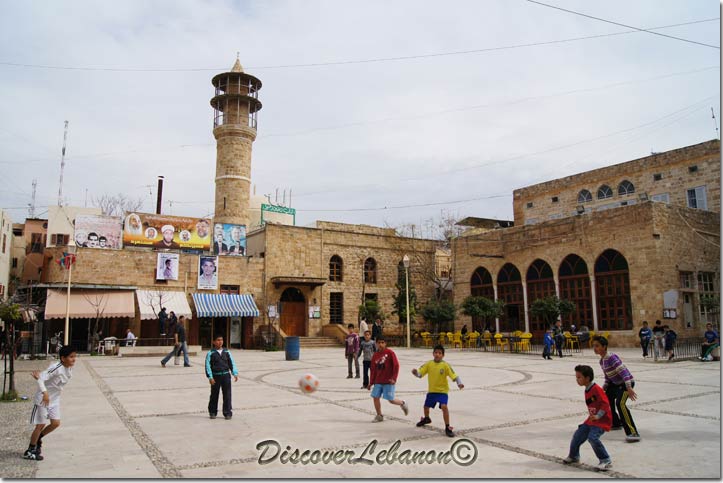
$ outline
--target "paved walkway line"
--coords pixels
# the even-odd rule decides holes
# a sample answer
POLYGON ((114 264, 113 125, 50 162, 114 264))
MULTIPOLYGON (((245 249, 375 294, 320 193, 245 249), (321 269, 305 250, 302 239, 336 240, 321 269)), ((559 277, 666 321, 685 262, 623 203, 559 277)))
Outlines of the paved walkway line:
POLYGON ((82 360, 83 363, 96 384, 108 401, 137 443, 163 478, 182 478, 183 476, 176 466, 170 462, 167 458, 153 442, 151 438, 145 433, 134 419, 126 410, 114 395, 113 392, 88 361, 82 360))

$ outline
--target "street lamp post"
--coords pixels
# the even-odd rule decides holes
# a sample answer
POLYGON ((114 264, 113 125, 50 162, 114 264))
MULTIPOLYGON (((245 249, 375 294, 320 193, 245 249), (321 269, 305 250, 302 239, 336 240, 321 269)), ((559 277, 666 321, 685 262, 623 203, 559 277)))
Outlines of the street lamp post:
POLYGON ((75 256, 76 250, 75 246, 72 245, 67 247, 68 251, 68 255, 64 257, 64 265, 68 265, 68 278, 66 300, 66 312, 64 332, 64 339, 63 344, 67 346, 69 343, 69 323, 70 301, 71 289, 72 271, 72 267, 75 261, 75 256))
POLYGON ((407 348, 411 348, 410 323, 410 318, 409 295, 409 269, 410 261, 409 256, 405 254, 403 258, 403 263, 405 270, 406 292, 406 326, 407 344, 407 348))

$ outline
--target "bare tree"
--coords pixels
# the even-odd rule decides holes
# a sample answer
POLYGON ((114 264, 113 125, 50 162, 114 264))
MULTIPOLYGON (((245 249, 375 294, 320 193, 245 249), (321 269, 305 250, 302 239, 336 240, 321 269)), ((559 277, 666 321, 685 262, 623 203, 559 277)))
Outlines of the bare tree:
POLYGON ((122 216, 126 212, 138 211, 143 205, 143 198, 131 198, 122 193, 119 193, 115 195, 100 195, 102 196, 92 198, 92 204, 97 207, 101 208, 103 214, 109 216, 122 216))
POLYGON ((95 315, 94 319, 90 318, 88 322, 88 351, 92 352, 94 348, 100 340, 100 333, 99 329, 100 321, 104 313, 108 301, 107 294, 95 291, 91 292, 82 292, 85 299, 93 308, 95 315))

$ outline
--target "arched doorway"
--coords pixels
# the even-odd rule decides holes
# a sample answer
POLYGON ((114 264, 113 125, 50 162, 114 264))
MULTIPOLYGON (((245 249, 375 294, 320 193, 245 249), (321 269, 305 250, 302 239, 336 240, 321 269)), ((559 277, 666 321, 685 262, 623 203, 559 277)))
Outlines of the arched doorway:
MULTIPOLYGON (((527 271, 526 277, 528 309, 535 300, 546 297, 556 295, 553 272, 549 264, 542 259, 536 259, 530 266, 527 271)), ((547 327, 543 318, 530 315, 529 319, 530 325, 530 330, 535 337, 542 337, 547 327)))
POLYGON ((587 265, 583 259, 575 254, 569 254, 562 262, 559 269, 560 298, 572 301, 576 307, 573 313, 562 318, 563 325, 567 327, 574 323, 577 327, 586 326, 590 330, 594 328, 592 300, 590 281, 587 265))
POLYGON ((301 290, 295 287, 289 287, 282 293, 280 301, 281 302, 280 327, 287 336, 306 336, 307 307, 306 300, 301 290))
POLYGON ((498 299, 505 302, 504 316, 500 321, 500 332, 512 332, 516 330, 524 330, 524 299, 520 271, 513 265, 508 263, 503 266, 498 275, 497 285, 498 289, 498 299))
MULTIPOLYGON (((490 300, 495 300, 494 293, 494 289, 491 275, 488 270, 482 267, 478 267, 474 272, 470 280, 470 295, 484 297, 490 300)), ((481 333, 485 330, 485 321, 480 317, 472 317, 472 322, 473 330, 476 330, 481 333)), ((494 321, 488 321, 491 325, 490 330, 494 333, 494 321)))
POLYGON ((633 328, 628 264, 624 256, 615 250, 607 249, 596 260, 595 267, 596 287, 598 318, 598 330, 629 330, 633 328))

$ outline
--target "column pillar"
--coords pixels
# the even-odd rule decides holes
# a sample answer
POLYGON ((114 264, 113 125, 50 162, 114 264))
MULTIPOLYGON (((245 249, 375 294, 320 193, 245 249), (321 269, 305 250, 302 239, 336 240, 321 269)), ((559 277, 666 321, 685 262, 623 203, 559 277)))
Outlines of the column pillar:
POLYGON ((527 286, 526 281, 522 280, 523 296, 523 306, 524 316, 525 328, 525 332, 529 332, 529 318, 528 307, 527 286))
MULTIPOLYGON (((495 333, 500 333, 499 317, 495 317, 495 333)), ((498 299, 498 293, 497 284, 493 282, 494 298, 496 302, 498 299)))
POLYGON ((591 297, 593 308, 592 306, 593 322, 593 329, 597 334, 598 330, 598 323, 597 304, 596 285, 595 280, 595 276, 592 274, 590 274, 591 297))

